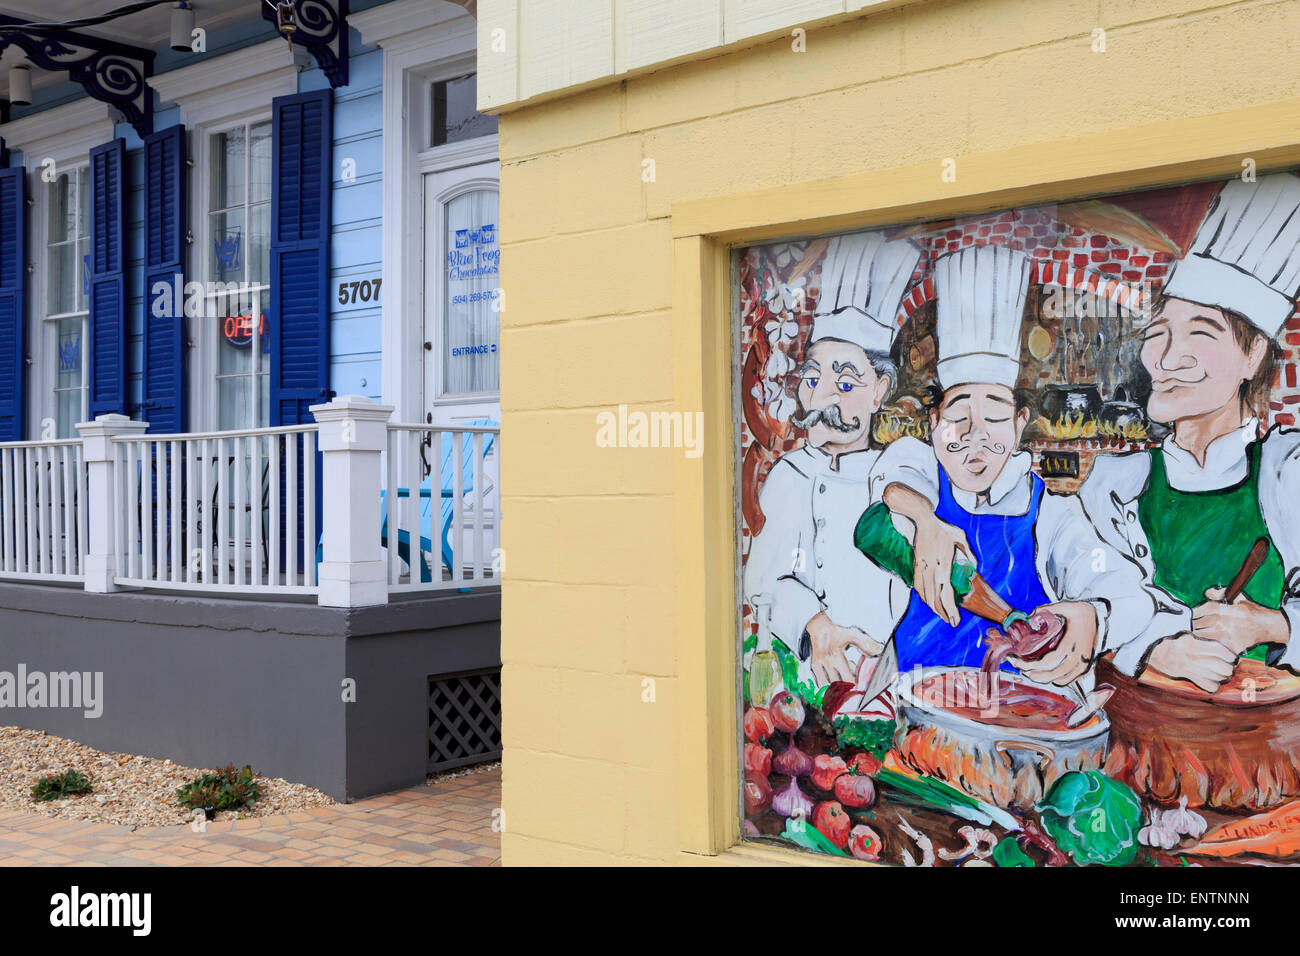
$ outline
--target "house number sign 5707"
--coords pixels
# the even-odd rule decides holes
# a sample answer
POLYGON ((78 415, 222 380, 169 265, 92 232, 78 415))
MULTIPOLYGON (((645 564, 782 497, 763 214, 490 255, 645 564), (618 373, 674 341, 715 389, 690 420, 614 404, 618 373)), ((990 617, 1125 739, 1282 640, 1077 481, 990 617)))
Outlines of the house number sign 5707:
POLYGON ((337 300, 340 305, 346 306, 350 305, 379 304, 382 278, 340 281, 337 290, 337 300))

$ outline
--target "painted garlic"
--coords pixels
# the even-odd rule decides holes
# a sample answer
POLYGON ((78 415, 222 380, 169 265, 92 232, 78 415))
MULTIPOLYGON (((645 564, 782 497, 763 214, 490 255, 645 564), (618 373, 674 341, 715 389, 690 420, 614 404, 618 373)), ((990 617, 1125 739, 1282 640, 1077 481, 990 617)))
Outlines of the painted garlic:
POLYGON ((1166 825, 1161 816, 1161 811, 1155 810, 1152 814, 1152 822, 1140 829, 1138 835, 1139 842, 1146 846, 1169 850, 1177 846, 1181 839, 1180 835, 1166 825))
POLYGON ((1177 809, 1166 811, 1164 815, 1164 825, 1181 835, 1199 838, 1207 831, 1207 821, 1199 814, 1187 808, 1188 801, 1187 797, 1183 796, 1177 809))
POLYGON ((1178 845, 1184 836, 1198 838, 1205 832, 1207 825, 1205 819, 1197 813, 1187 808, 1187 798, 1183 796, 1177 809, 1164 811, 1154 808, 1150 811, 1149 824, 1140 830, 1138 836, 1139 842, 1145 845, 1168 850, 1178 845))

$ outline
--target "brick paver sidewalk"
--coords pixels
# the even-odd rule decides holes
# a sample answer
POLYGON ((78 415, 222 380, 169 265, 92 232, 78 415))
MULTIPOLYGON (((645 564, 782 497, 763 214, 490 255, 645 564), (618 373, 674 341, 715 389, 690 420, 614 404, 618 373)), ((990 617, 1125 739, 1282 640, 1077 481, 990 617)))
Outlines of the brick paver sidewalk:
POLYGON ((61 865, 120 866, 163 865, 275 866, 402 865, 483 866, 500 865, 500 834, 492 830, 493 810, 500 806, 500 769, 449 779, 355 802, 284 815, 209 823, 205 833, 194 832, 189 825, 132 829, 123 826, 63 820, 11 810, 0 811, 0 866, 61 865))

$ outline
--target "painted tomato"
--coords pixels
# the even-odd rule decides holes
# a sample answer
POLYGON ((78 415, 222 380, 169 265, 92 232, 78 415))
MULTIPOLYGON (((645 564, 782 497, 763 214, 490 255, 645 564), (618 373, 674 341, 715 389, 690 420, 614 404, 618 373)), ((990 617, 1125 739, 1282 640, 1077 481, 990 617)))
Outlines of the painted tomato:
POLYGON ((850 772, 842 774, 835 779, 833 789, 835 797, 845 806, 854 808, 869 807, 875 800, 875 788, 871 777, 850 772))
POLYGON ((752 772, 766 777, 772 772, 772 751, 755 743, 746 742, 744 748, 744 768, 747 773, 752 772))
POLYGON ((825 755, 817 755, 814 759, 814 769, 811 775, 812 782, 822 790, 831 791, 835 784, 837 777, 846 773, 848 768, 843 759, 837 756, 825 755))
POLYGON ((861 860, 878 861, 883 847, 883 842, 878 834, 870 826, 860 824, 852 827, 849 836, 848 847, 852 856, 861 860))
POLYGON ((749 771, 745 777, 743 791, 745 811, 747 815, 753 815, 759 813, 768 807, 771 801, 771 789, 766 777, 749 771))
POLYGON ((850 818, 839 801, 823 801, 814 808, 812 821, 815 828, 832 843, 841 849, 848 847, 852 823, 850 818))
POLYGON ((767 709, 760 707, 751 707, 743 716, 743 728, 746 739, 757 744, 764 743, 775 731, 775 724, 771 715, 767 709))
POLYGON ((769 708, 776 729, 792 734, 802 726, 805 716, 804 708, 802 702, 788 691, 782 691, 772 699, 769 708))
POLYGON ((883 765, 881 761, 869 752, 864 751, 854 755, 849 762, 849 770, 861 775, 869 776, 874 778, 883 765))

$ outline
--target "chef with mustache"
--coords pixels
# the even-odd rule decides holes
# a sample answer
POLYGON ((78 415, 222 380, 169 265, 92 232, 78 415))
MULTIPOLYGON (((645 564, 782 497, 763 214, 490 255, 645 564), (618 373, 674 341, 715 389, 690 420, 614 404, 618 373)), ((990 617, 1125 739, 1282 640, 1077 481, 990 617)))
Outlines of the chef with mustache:
POLYGON ((872 475, 873 501, 884 501, 863 514, 854 536, 859 549, 886 568, 896 526, 914 542, 913 596, 894 636, 899 670, 922 666, 980 666, 987 650, 983 638, 988 622, 959 607, 949 579, 954 558, 975 567, 988 585, 1015 609, 1026 613, 1042 607, 1065 620, 1065 633, 1058 647, 1033 663, 1012 658, 1010 664, 1035 681, 1068 684, 1080 678, 1099 649, 1130 640, 1148 625, 1156 607, 1139 571, 1102 542, 1073 496, 1052 494, 1031 470, 1032 454, 1018 450, 1030 413, 1017 390, 1022 322, 1032 265, 1028 255, 999 244, 966 248, 935 261, 937 376, 944 393, 930 415, 931 443, 900 437, 884 451, 872 475))
POLYGON ((794 423, 806 432, 805 444, 774 463, 758 496, 766 522, 752 542, 742 578, 745 601, 770 614, 770 635, 760 629, 760 641, 780 640, 799 660, 800 679, 822 686, 837 680, 854 681, 864 657, 877 658, 906 605, 907 590, 896 579, 872 565, 853 545, 853 527, 869 498, 868 476, 880 452, 870 448, 873 417, 889 395, 898 374, 889 356, 896 328, 895 319, 921 253, 912 242, 886 240, 882 232, 866 232, 832 238, 822 266, 821 290, 800 372, 794 423))
POLYGON ((1241 654, 1300 670, 1300 601, 1294 582, 1300 563, 1300 430, 1274 427, 1261 436, 1257 414, 1272 381, 1277 351, 1274 341, 1295 311, 1300 290, 1300 177, 1280 172, 1249 183, 1234 179, 1224 185, 1199 228, 1187 255, 1173 267, 1144 333, 1140 359, 1153 380, 1147 416, 1174 429, 1159 449, 1120 456, 1100 456, 1079 495, 1102 536, 1150 576, 1166 597, 1157 624, 1116 652, 1115 666, 1131 676, 1148 667, 1211 692, 1230 676, 1241 654), (1260 536, 1270 541, 1268 556, 1234 601, 1224 603, 1225 589, 1260 536))

